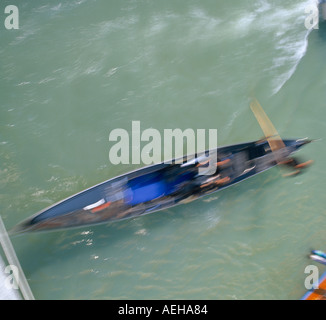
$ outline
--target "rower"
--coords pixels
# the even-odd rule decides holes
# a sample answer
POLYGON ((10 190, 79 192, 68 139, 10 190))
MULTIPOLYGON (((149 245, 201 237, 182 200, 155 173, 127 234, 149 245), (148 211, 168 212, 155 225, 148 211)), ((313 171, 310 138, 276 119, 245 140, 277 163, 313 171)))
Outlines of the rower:
POLYGON ((222 178, 220 174, 218 174, 214 176, 209 178, 202 184, 201 184, 200 188, 204 188, 215 185, 219 187, 229 182, 230 181, 230 177, 227 176, 222 178))
MULTIPOLYGON (((226 158, 223 160, 218 161, 214 164, 218 167, 224 166, 224 165, 228 164, 231 160, 230 158, 226 158)), ((195 166, 197 167, 200 167, 208 164, 210 160, 206 160, 205 162, 199 163, 195 166)))
POLYGON ((305 162, 302 163, 298 162, 298 160, 292 157, 290 158, 289 158, 280 162, 279 164, 283 165, 296 169, 296 170, 288 174, 285 174, 285 176, 292 176, 301 173, 301 169, 305 169, 306 168, 313 163, 313 160, 309 160, 305 162))
POLYGON ((227 164, 231 161, 230 158, 226 158, 226 159, 219 161, 216 163, 216 166, 223 166, 227 164))

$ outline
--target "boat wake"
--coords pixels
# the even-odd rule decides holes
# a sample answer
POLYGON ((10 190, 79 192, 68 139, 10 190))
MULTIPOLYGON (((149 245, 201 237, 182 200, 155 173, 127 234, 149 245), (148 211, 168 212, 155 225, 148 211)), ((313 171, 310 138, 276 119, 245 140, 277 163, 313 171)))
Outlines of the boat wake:
MULTIPOLYGON (((273 68, 277 70, 278 68, 282 68, 284 66, 289 66, 289 70, 283 72, 277 77, 273 81, 273 88, 272 93, 273 95, 279 92, 282 88, 294 74, 300 62, 305 55, 307 50, 308 44, 308 39, 310 32, 314 29, 307 29, 304 25, 305 20, 309 16, 304 12, 308 6, 317 6, 318 5, 316 0, 299 2, 299 3, 293 7, 293 11, 291 11, 296 18, 294 21, 295 22, 294 26, 301 27, 302 31, 298 33, 296 29, 292 30, 289 28, 284 37, 279 39, 277 49, 283 52, 283 56, 274 59, 274 63, 273 68)), ((285 12, 284 19, 287 15, 285 12)))

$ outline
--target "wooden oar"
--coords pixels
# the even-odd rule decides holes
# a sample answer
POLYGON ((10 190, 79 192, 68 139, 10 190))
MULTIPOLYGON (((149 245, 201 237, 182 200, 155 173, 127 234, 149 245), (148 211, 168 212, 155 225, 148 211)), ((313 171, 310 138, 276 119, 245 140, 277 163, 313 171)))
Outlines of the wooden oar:
MULTIPOLYGON (((282 139, 272 123, 266 114, 259 102, 255 99, 251 102, 250 107, 256 118, 272 151, 275 152, 281 149, 286 147, 282 139)), ((286 164, 289 159, 280 158, 280 156, 275 156, 275 159, 278 165, 286 164)), ((294 175, 301 171, 297 169, 289 173, 283 174, 283 176, 287 176, 294 175)))
POLYGON ((253 112, 266 138, 266 139, 270 145, 272 151, 274 152, 280 149, 285 147, 285 145, 283 141, 277 131, 268 117, 259 103, 255 98, 254 100, 250 105, 251 109, 253 112))

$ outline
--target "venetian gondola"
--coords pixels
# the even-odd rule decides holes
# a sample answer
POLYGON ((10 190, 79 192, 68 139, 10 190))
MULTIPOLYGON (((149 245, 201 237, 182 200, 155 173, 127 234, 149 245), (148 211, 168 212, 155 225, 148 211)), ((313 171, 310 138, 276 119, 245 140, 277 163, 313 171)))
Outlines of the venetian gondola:
MULTIPOLYGON (((278 165, 287 165, 293 162, 292 154, 304 145, 312 141, 307 139, 290 139, 282 140, 277 133, 258 103, 252 104, 252 109, 265 134, 265 138, 261 140, 220 147, 201 154, 196 154, 173 160, 170 164, 164 162, 148 166, 119 176, 101 183, 72 196, 40 212, 17 225, 13 230, 14 233, 32 231, 44 231, 104 223, 137 217, 181 204, 186 203, 233 185, 278 165), (208 166, 208 162, 214 160, 215 168, 213 174, 205 175, 205 166, 208 166)), ((295 174, 305 166, 295 162, 293 166, 295 174)))

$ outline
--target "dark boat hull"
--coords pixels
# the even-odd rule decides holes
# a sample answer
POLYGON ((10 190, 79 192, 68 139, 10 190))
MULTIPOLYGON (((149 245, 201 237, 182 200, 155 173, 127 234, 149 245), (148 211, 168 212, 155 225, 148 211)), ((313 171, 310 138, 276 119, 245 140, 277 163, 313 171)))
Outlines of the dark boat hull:
MULTIPOLYGON (((275 153, 272 153, 266 140, 221 147, 210 151, 218 160, 215 173, 209 175, 199 174, 199 168, 204 166, 199 160, 202 155, 195 155, 173 160, 169 163, 160 163, 142 168, 111 179, 85 190, 62 201, 38 213, 15 227, 13 232, 42 231, 90 225, 121 220, 140 216, 192 201, 204 196, 223 189, 275 166, 275 153)), ((307 142, 304 140, 283 140, 286 147, 279 151, 279 156, 286 158, 307 142)))

